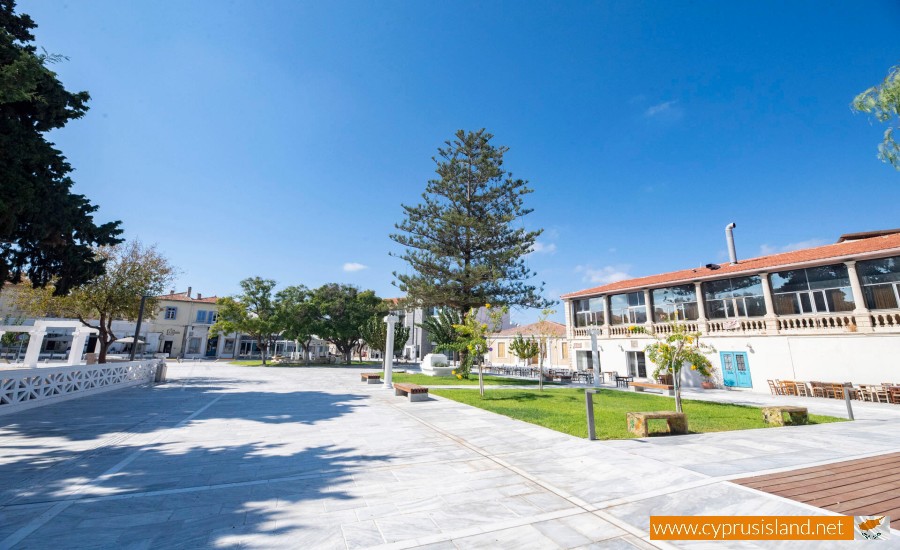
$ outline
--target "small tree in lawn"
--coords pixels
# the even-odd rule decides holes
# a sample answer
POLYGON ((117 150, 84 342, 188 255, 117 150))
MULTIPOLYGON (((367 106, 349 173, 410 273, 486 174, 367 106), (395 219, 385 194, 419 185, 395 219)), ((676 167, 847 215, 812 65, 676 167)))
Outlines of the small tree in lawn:
MULTIPOLYGON (((538 343, 533 337, 525 338, 521 333, 517 333, 509 347, 510 351, 520 359, 522 359, 527 367, 529 361, 536 357, 540 352, 540 347, 538 343)), ((541 373, 539 384, 540 389, 542 389, 543 377, 543 373, 541 373)))
POLYGON ((367 320, 375 316, 387 314, 387 307, 382 299, 377 297, 373 290, 361 290, 351 285, 331 283, 322 286, 312 292, 312 301, 320 314, 315 333, 333 344, 343 356, 348 365, 352 363, 352 352, 362 338, 360 329, 367 320))
MULTIPOLYGON (((691 369, 706 377, 712 376, 713 367, 706 354, 716 351, 713 347, 700 342, 701 332, 690 332, 685 324, 677 322, 677 318, 670 323, 671 330, 665 336, 654 334, 652 335, 657 341, 644 349, 649 360, 658 366, 653 373, 655 379, 662 373, 672 374, 675 395, 676 411, 682 413, 681 390, 681 373, 683 365, 689 364, 691 369)), ((628 329, 634 333, 641 333, 648 334, 645 328, 640 326, 633 326, 628 329)))
POLYGON ((283 328, 283 337, 294 341, 302 348, 304 355, 304 362, 309 363, 311 344, 320 314, 312 301, 312 292, 302 284, 288 287, 276 294, 276 308, 280 323, 283 328))
POLYGON ((484 394, 483 365, 484 355, 490 351, 487 339, 488 335, 494 332, 502 323, 502 317, 508 311, 506 307, 492 309, 490 304, 486 304, 485 309, 488 318, 485 324, 478 319, 478 311, 474 308, 468 312, 462 324, 453 326, 460 338, 460 343, 464 350, 463 363, 456 371, 458 378, 467 378, 473 365, 477 360, 479 368, 479 390, 482 398, 484 394))
POLYGON ((262 356, 262 364, 265 366, 269 349, 274 346, 279 336, 284 329, 283 318, 277 314, 277 306, 272 294, 276 281, 254 277, 241 280, 242 293, 235 297, 218 298, 217 304, 220 306, 216 323, 211 327, 210 332, 213 336, 235 332, 247 334, 255 339, 262 356))
POLYGON ((555 336, 550 329, 551 326, 548 320, 550 316, 557 312, 552 309, 546 308, 542 310, 537 323, 537 338, 540 376, 539 389, 542 390, 543 384, 544 372, 543 368, 544 356, 549 354, 550 340, 555 336))

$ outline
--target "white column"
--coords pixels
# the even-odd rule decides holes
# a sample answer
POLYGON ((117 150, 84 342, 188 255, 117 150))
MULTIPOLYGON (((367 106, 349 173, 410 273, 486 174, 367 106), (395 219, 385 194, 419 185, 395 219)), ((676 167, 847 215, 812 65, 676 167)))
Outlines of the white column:
POLYGON ((869 308, 865 305, 865 300, 861 284, 856 267, 856 261, 849 261, 844 263, 847 267, 855 307, 853 312, 857 330, 861 330, 865 332, 870 332, 873 330, 871 317, 869 308))
POLYGON ((766 310, 765 321, 767 330, 777 331, 777 321, 770 281, 768 273, 759 273, 762 285, 764 301, 766 310))
POLYGON ((72 365, 80 364, 86 341, 90 333, 79 329, 74 331, 69 354, 67 364, 72 365))
POLYGON ((590 336, 592 357, 594 371, 593 374, 593 385, 596 387, 600 387, 600 361, 597 338, 598 334, 598 329, 591 329, 589 332, 590 336))
POLYGON ((40 351, 46 332, 43 328, 29 331, 29 341, 23 363, 26 366, 32 367, 38 364, 40 351))
POLYGON ((653 311, 652 300, 652 295, 649 289, 643 290, 645 301, 646 320, 645 325, 649 333, 653 334, 653 325, 655 321, 655 316, 653 311))
POLYGON ((394 327, 399 318, 396 315, 390 314, 383 319, 387 326, 387 330, 385 348, 385 373, 384 384, 385 388, 392 389, 392 383, 393 352, 394 344, 394 327))
POLYGON ((697 300, 698 312, 698 317, 697 322, 699 331, 705 334, 708 330, 707 319, 705 311, 705 301, 701 282, 695 282, 695 295, 697 300))

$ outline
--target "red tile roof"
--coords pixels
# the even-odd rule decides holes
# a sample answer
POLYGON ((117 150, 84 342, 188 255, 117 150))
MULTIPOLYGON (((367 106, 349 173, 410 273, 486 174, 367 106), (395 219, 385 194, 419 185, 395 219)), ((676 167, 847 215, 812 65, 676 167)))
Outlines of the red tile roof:
POLYGON ((686 283, 702 280, 721 278, 742 274, 749 274, 787 268, 805 264, 819 264, 880 256, 900 255, 900 233, 895 233, 854 240, 847 240, 833 244, 817 247, 741 260, 733 265, 725 263, 715 270, 703 266, 695 268, 625 280, 562 295, 563 299, 628 291, 671 284, 686 283))
POLYGON ((162 300, 204 303, 216 303, 218 298, 216 296, 212 296, 200 298, 193 298, 189 296, 187 292, 183 292, 179 293, 173 293, 157 296, 157 299, 162 300))
POLYGON ((536 335, 543 332, 549 335, 560 337, 565 335, 565 325, 554 321, 543 321, 519 327, 512 327, 495 333, 496 336, 515 336, 516 334, 529 335, 536 335))

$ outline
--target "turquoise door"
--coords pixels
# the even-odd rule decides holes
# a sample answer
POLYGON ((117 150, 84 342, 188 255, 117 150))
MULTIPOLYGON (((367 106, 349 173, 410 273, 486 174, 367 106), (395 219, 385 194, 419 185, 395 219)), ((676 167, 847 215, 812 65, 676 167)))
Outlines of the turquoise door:
POLYGON ((720 352, 723 380, 725 386, 732 387, 739 387, 752 388, 752 382, 749 367, 747 352, 720 352))

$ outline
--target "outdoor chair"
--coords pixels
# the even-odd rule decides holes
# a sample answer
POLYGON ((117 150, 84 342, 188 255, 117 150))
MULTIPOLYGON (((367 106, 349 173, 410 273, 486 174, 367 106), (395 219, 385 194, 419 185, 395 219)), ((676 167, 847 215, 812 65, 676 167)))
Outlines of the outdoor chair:
POLYGON ((858 399, 862 401, 873 401, 872 393, 874 389, 871 385, 858 384, 858 399))
POLYGON ((773 380, 769 379, 771 380, 767 380, 772 395, 783 395, 783 393, 782 389, 778 386, 776 384, 773 380))
POLYGON ((796 395, 806 397, 810 397, 810 392, 806 382, 795 382, 796 395))
POLYGON ((894 404, 900 404, 900 386, 893 386, 889 388, 890 396, 890 402, 894 404))
POLYGON ((873 401, 886 403, 890 403, 890 396, 889 387, 883 385, 881 386, 872 386, 872 393, 873 401))
POLYGON ((812 388, 812 392, 814 397, 826 397, 826 392, 823 383, 819 382, 809 382, 812 388))

